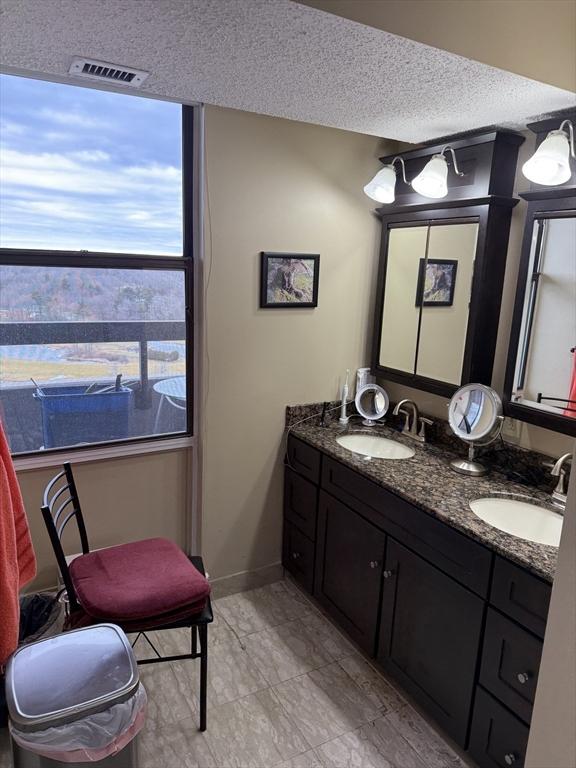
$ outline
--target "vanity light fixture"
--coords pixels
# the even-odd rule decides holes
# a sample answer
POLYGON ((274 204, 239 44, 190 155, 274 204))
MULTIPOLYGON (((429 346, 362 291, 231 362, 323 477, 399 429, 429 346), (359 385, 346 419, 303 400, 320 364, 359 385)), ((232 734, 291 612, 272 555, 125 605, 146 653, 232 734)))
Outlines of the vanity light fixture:
POLYGON ((572 174, 570 166, 570 157, 576 158, 573 123, 569 120, 564 120, 560 125, 559 129, 549 132, 530 159, 523 165, 522 170, 525 177, 531 181, 540 185, 553 186, 562 184, 569 180, 572 174))
POLYGON ((398 161, 402 167, 402 174, 403 180, 408 186, 409 184, 406 178, 405 165, 403 158, 399 156, 395 156, 391 163, 384 166, 364 188, 365 194, 376 201, 382 203, 392 203, 395 198, 396 170, 393 164, 398 161))
POLYGON ((451 146, 447 145, 442 148, 441 153, 433 155, 419 174, 415 177, 411 183, 414 190, 424 197, 433 198, 444 198, 448 193, 447 177, 448 175, 448 164, 445 155, 446 152, 451 152, 452 156, 455 174, 459 176, 465 176, 463 172, 459 171, 454 150, 451 146))

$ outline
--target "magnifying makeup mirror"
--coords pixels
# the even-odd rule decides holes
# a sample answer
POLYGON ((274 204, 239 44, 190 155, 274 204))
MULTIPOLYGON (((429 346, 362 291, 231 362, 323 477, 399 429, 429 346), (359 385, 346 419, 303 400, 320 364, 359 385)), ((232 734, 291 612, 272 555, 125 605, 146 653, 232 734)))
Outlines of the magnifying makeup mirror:
POLYGON ((363 418, 362 425, 369 426, 375 426, 376 421, 384 417, 388 410, 389 406, 389 398, 387 393, 381 386, 374 384, 367 384, 359 389, 356 394, 355 401, 355 405, 358 412, 363 418))
POLYGON ((494 390, 484 384, 468 384, 457 390, 449 403, 449 423, 454 434, 469 445, 468 459, 456 459, 449 464, 454 470, 462 474, 477 476, 486 474, 488 469, 475 460, 475 450, 477 446, 485 446, 497 439, 501 432, 503 420, 501 399, 494 390))

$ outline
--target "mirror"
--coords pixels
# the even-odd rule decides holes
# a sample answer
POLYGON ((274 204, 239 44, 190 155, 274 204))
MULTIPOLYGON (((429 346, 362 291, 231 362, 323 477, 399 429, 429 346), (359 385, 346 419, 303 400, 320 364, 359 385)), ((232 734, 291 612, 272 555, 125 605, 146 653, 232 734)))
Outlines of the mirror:
POLYGON ((489 387, 481 384, 469 384, 456 391, 449 404, 448 420, 451 428, 455 435, 470 445, 468 460, 457 459, 451 462, 450 466, 459 473, 476 476, 485 474, 487 470, 484 466, 475 461, 475 446, 487 445, 497 439, 500 434, 503 420, 501 399, 496 392, 489 387))
POLYGON ((389 404, 389 398, 387 393, 381 386, 374 384, 368 384, 358 390, 355 399, 355 405, 358 412, 363 418, 362 423, 366 426, 374 426, 377 420, 382 419, 388 410, 389 404))
POLYGON ((528 257, 521 267, 516 307, 519 320, 518 341, 515 347, 513 379, 509 396, 511 403, 531 409, 543 415, 549 415, 572 421, 572 429, 576 429, 576 211, 567 211, 562 213, 538 214, 528 221, 532 231, 524 246, 528 257))
POLYGON ((469 313, 478 231, 478 222, 467 220, 461 223, 455 221, 448 224, 427 221, 415 226, 392 226, 389 231, 385 269, 385 284, 378 363, 380 367, 456 386, 461 384, 467 335, 469 313))

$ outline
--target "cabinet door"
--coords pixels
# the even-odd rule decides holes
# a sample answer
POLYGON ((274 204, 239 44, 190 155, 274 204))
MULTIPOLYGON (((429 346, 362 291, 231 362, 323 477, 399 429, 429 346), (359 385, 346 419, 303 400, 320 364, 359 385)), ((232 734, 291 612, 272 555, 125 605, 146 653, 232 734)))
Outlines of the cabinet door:
POLYGON ((370 654, 374 655, 381 586, 381 581, 386 535, 354 511, 325 493, 320 493, 315 588, 315 595, 327 610, 358 644, 370 654))
POLYGON ((484 606, 483 601, 424 560, 390 538, 387 546, 378 659, 389 672, 438 722, 460 745, 465 746, 473 692, 484 606))

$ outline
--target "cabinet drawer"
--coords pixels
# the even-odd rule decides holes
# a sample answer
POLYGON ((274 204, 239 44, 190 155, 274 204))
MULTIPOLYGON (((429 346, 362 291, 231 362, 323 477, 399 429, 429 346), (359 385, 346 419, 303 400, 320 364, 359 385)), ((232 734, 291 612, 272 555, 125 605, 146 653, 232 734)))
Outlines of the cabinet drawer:
POLYGON ((422 556, 459 582, 483 597, 487 597, 492 559, 492 554, 489 550, 378 485, 364 478, 354 471, 325 456, 322 471, 322 488, 352 507, 373 523, 422 556))
POLYGON ((544 637, 551 592, 551 585, 501 557, 496 557, 490 602, 500 610, 542 638, 544 637))
POLYGON ((513 715, 481 688, 477 688, 472 724, 469 751, 471 755, 481 768, 524 768, 525 758, 529 731, 528 727, 513 715))
POLYGON ((315 550, 314 543, 307 538, 301 531, 289 522, 285 522, 284 526, 283 545, 283 565, 293 576, 308 592, 312 593, 313 589, 314 571, 314 562, 315 550))
POLYGON ((284 512, 285 518, 298 527, 309 539, 314 540, 316 536, 317 500, 318 490, 316 486, 286 467, 285 472, 284 499, 284 512))
POLYGON ((542 641, 492 609, 488 608, 480 677, 481 684, 529 725, 531 717, 542 650, 542 641))
POLYGON ((321 453, 297 438, 289 435, 287 446, 287 466, 313 483, 318 484, 320 479, 321 453))

